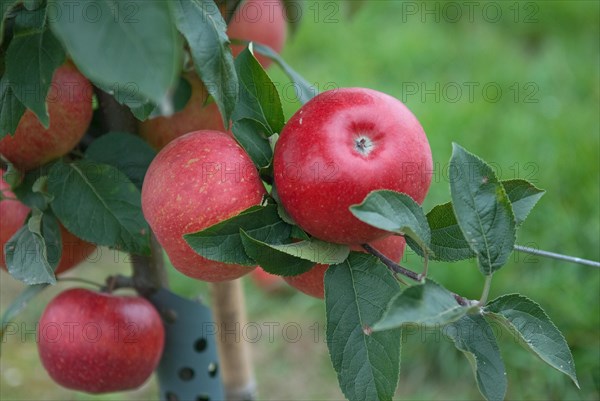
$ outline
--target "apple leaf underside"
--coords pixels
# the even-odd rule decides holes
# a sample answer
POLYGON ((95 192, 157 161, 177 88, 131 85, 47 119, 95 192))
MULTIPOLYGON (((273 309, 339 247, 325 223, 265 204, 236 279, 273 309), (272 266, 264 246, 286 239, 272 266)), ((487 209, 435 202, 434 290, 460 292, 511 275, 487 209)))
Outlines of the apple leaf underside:
POLYGON ((196 71, 203 81, 208 91, 216 101, 226 126, 236 106, 238 89, 238 80, 231 51, 229 47, 229 40, 226 33, 227 26, 213 0, 179 0, 173 2, 174 6, 175 21, 178 29, 186 39, 189 46, 196 71))
POLYGON ((36 285, 32 285, 25 287, 23 291, 15 298, 12 301, 2 316, 0 327, 0 347, 4 344, 6 335, 15 334, 19 332, 18 328, 10 329, 9 327, 11 322, 18 314, 22 312, 30 301, 49 285, 47 284, 40 284, 36 285))
POLYGON ((20 228, 6 244, 4 249, 8 270, 12 277, 28 285, 45 284, 56 284, 54 270, 58 264, 61 256, 62 243, 59 225, 56 219, 49 214, 44 214, 35 208, 26 224, 20 228))
POLYGON ((480 270, 485 275, 490 275, 503 266, 508 259, 513 249, 516 237, 516 223, 510 202, 502 185, 489 165, 457 144, 453 144, 453 153, 450 162, 450 189, 454 213, 461 231, 477 258, 480 270))
POLYGON ((407 324, 415 324, 421 327, 427 326, 436 327, 450 323, 460 318, 466 314, 469 308, 458 304, 451 292, 433 281, 428 280, 423 284, 415 285, 407 288, 401 293, 392 298, 386 311, 382 318, 373 325, 373 331, 387 330, 400 327, 407 324))
POLYGON ((150 251, 149 227, 142 214, 140 190, 122 172, 110 165, 83 160, 67 164, 59 160, 51 168, 48 180, 48 192, 55 197, 51 204, 52 209, 62 224, 70 231, 81 239, 100 245, 113 247, 131 253, 147 255, 150 251))
POLYGON ((15 19, 14 36, 7 50, 6 67, 6 75, 16 95, 25 107, 33 111, 43 125, 47 128, 50 122, 46 104, 46 97, 50 87, 55 69, 64 63, 66 55, 60 43, 46 25, 46 9, 42 8, 35 11, 20 11, 15 19))
POLYGON ((400 369, 401 329, 397 328, 380 332, 371 332, 370 327, 380 319, 389 301, 399 290, 398 284, 386 267, 375 257, 361 253, 352 252, 344 263, 331 266, 325 273, 325 300, 327 319, 327 342, 331 359, 344 395, 351 401, 378 400, 391 400, 396 388, 400 369))
POLYGON ((294 85, 298 99, 302 104, 306 103, 318 94, 318 90, 307 81, 288 64, 285 61, 280 55, 267 46, 259 43, 253 43, 254 49, 256 52, 273 60, 289 77, 294 85))
POLYGON ((315 263, 328 264, 333 264, 342 263, 348 256, 350 251, 348 246, 330 243, 314 239, 315 238, 297 242, 282 244, 270 244, 253 238, 244 232, 242 232, 242 241, 247 254, 251 256, 264 270, 272 274, 290 276, 301 274, 311 269, 315 263))
POLYGON ((465 355, 469 361, 473 370, 479 390, 488 401, 500 401, 504 400, 507 388, 507 381, 504 363, 490 325, 480 314, 466 315, 442 329, 442 333, 451 339, 454 343, 455 347, 465 355))
POLYGON ((129 87, 138 97, 159 104, 164 100, 166 94, 174 85, 180 70, 181 48, 181 39, 172 17, 173 9, 172 2, 133 0, 126 3, 106 1, 93 1, 98 18, 89 18, 85 12, 70 12, 73 4, 57 0, 48 0, 48 5, 53 7, 57 15, 72 16, 68 18, 54 18, 50 20, 51 29, 61 42, 81 72, 97 85, 117 93, 129 87), (99 58, 97 49, 103 49, 103 56, 99 58))
POLYGON ((571 378, 579 389, 579 384, 577 380, 574 361, 570 350, 564 337, 540 306, 533 301, 520 294, 511 294, 497 298, 486 305, 484 309, 485 314, 492 317, 500 322, 514 335, 520 339, 520 343, 549 365, 571 378))
POLYGON ((421 207, 409 196, 405 194, 388 190, 379 190, 369 193, 361 204, 350 206, 351 213, 360 220, 377 228, 405 236, 411 248, 414 247, 425 250, 431 254, 429 247, 431 239, 431 232, 425 215, 421 207))

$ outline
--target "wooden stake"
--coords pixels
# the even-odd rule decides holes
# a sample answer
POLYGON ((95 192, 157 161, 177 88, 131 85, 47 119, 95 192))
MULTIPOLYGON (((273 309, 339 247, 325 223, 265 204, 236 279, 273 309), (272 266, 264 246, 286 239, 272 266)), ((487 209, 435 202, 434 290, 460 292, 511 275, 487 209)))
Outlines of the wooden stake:
POLYGON ((221 377, 222 377, 227 401, 248 401, 255 400, 256 384, 251 364, 249 344, 243 337, 242 333, 247 321, 242 281, 236 280, 212 284, 212 306, 215 322, 218 328, 217 339, 219 355, 221 377))

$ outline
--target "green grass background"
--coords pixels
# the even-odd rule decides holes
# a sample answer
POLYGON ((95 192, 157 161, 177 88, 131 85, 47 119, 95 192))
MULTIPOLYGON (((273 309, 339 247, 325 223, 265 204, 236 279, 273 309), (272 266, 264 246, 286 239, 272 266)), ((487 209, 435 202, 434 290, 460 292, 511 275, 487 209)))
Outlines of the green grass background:
MULTIPOLYGON (((447 168, 453 140, 492 163, 501 179, 526 178, 548 191, 520 231, 519 243, 596 260, 600 260, 600 128, 599 3, 595 1, 476 2, 471 19, 465 2, 456 2, 464 13, 459 22, 448 22, 457 15, 443 2, 403 2, 392 0, 368 2, 353 18, 347 18, 350 2, 308 1, 298 32, 288 43, 282 55, 293 67, 320 88, 358 86, 381 90, 405 101, 421 122, 429 138, 436 168, 430 193, 424 205, 426 210, 449 199, 447 168), (407 14, 407 7, 417 6, 417 14, 407 14), (503 15, 493 23, 496 7, 503 15), (469 96, 468 85, 474 87, 473 98, 469 96), (493 89, 499 87, 503 94, 498 97, 493 89), (438 14, 423 13, 438 8, 438 14)), ((539 302, 565 335, 575 359, 581 390, 577 390, 569 380, 517 345, 506 332, 501 332, 500 344, 507 368, 509 384, 507 399, 540 400, 596 400, 600 398, 600 273, 598 269, 517 254, 494 278, 491 297, 518 291, 539 302)), ((249 320, 261 324, 267 322, 298 323, 304 332, 298 342, 286 341, 282 330, 275 330, 274 342, 268 340, 266 325, 262 339, 251 346, 261 400, 343 400, 324 343, 324 303, 290 290, 274 295, 265 294, 245 278, 249 320)), ((467 360, 446 340, 432 331, 405 335, 397 400, 480 400, 467 360)), ((138 391, 96 397, 64 390, 53 384, 39 363, 33 337, 10 336, 2 346, 0 393, 1 400, 133 400, 158 398, 154 379, 138 391)), ((472 261, 451 264, 435 263, 430 266, 431 276, 454 291, 470 298, 478 298, 483 280, 472 261)), ((100 260, 89 262, 69 275, 101 280, 109 273, 127 271, 125 256, 103 248, 100 260)), ((171 269, 172 288, 181 295, 208 297, 207 285, 185 278, 171 269)), ((31 329, 47 301, 65 286, 51 289, 34 301, 18 321, 31 329)), ((0 275, 2 311, 22 287, 5 274, 0 275)), ((269 72, 282 89, 288 81, 274 66, 269 72)), ((287 91, 286 115, 290 116, 298 107, 287 91)), ((407 252, 405 263, 418 268, 419 259, 407 252)))

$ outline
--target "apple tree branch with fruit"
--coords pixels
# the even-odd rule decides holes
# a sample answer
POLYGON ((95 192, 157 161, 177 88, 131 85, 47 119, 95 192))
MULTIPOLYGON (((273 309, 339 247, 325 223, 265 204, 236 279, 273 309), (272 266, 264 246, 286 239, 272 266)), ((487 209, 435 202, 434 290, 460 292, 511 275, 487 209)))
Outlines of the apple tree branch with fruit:
POLYGON ((402 329, 408 325, 438 329, 470 360, 480 393, 487 400, 504 400, 507 387, 505 367, 489 322, 500 322, 537 356, 578 384, 573 358, 564 337, 537 303, 521 294, 509 294, 488 300, 493 275, 504 266, 513 251, 537 252, 516 244, 516 233, 544 192, 523 179, 500 181, 488 163, 455 143, 449 163, 449 201, 426 212, 420 207, 429 189, 434 164, 427 136, 418 120, 400 100, 368 88, 340 88, 319 93, 278 55, 287 36, 285 9, 299 2, 186 0, 169 2, 39 1, 12 0, 2 4, 0 142, 3 174, 0 203, 2 268, 28 286, 3 315, 2 332, 25 304, 49 285, 60 285, 60 273, 76 266, 100 245, 131 253, 134 275, 110 277, 101 289, 68 289, 50 302, 40 320, 39 358, 51 377, 64 387, 96 394, 134 389, 143 384, 159 364, 167 338, 164 313, 147 299, 167 286, 161 262, 163 249, 173 266, 191 279, 217 283, 229 282, 260 268, 285 280, 300 291, 324 300, 327 323, 327 344, 341 390, 350 401, 392 400, 399 378, 402 329), (474 258, 486 281, 479 300, 466 299, 427 277, 436 260, 456 262, 474 258), (279 95, 266 69, 273 61, 290 77, 303 106, 286 122, 279 95), (73 326, 66 340, 51 330, 73 321, 94 322, 93 328, 73 326), (406 246, 421 256, 422 266, 400 265, 406 246), (119 296, 115 291, 124 286, 137 289, 139 296, 119 296), (92 343, 93 329, 113 333, 92 343), (259 17, 251 21, 243 17, 254 9, 259 17))

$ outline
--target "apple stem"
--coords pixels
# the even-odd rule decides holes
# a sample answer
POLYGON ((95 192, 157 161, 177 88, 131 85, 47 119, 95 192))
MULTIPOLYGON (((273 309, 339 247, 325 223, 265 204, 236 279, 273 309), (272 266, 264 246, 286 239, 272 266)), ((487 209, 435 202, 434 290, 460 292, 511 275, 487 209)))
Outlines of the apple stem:
POLYGON ((116 290, 122 288, 135 288, 135 280, 131 277, 120 275, 110 276, 106 279, 106 284, 101 289, 102 292, 111 293, 116 290))
POLYGON ((362 244, 361 246, 369 253, 379 258, 391 271, 395 273, 400 274, 411 279, 415 281, 422 282, 425 277, 423 274, 419 274, 396 263, 383 254, 379 251, 368 244, 362 244))
POLYGON ((57 282, 73 282, 85 284, 100 288, 98 289, 103 289, 103 285, 94 281, 80 278, 76 277, 57 277, 57 282))

